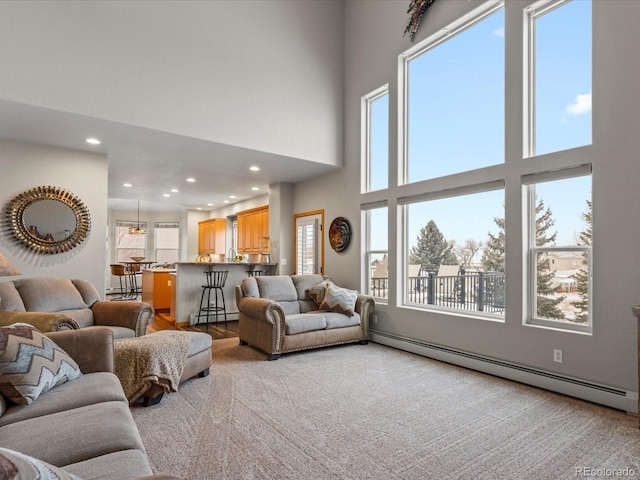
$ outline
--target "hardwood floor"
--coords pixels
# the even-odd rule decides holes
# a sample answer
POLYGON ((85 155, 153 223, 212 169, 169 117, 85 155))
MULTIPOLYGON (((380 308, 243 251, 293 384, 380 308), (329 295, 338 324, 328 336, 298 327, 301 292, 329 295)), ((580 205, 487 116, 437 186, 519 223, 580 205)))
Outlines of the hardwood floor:
POLYGON ((198 331, 208 333, 211 335, 214 340, 218 339, 238 337, 238 320, 228 321, 227 324, 227 328, 225 328, 224 322, 215 323, 209 323, 208 328, 205 324, 182 327, 176 327, 175 322, 173 317, 167 313, 160 312, 156 312, 153 320, 148 327, 148 331, 173 330, 198 331))

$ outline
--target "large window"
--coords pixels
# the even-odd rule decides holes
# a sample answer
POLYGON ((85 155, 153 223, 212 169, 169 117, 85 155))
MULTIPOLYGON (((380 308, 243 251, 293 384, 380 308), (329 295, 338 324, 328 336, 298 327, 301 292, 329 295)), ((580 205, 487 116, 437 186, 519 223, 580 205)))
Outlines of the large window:
POLYGON ((528 66, 531 73, 529 90, 530 102, 530 124, 534 127, 530 137, 530 155, 540 155, 585 145, 591 144, 592 134, 591 110, 592 82, 591 69, 591 1, 587 0, 574 1, 538 2, 527 9, 529 34, 530 56, 528 66))
POLYGON ((363 148, 362 155, 363 173, 364 171, 362 192, 368 192, 388 188, 388 166, 389 160, 388 151, 389 105, 388 86, 384 86, 364 97, 362 101, 363 148))
POLYGON ((178 262, 179 258, 179 223, 155 223, 154 233, 156 250, 156 262, 160 264, 172 264, 178 262))
POLYGON ((131 261, 131 257, 146 257, 146 241, 147 235, 143 234, 133 235, 129 233, 129 228, 140 226, 146 230, 146 222, 136 222, 116 221, 116 255, 115 262, 119 263, 127 261, 131 261))
POLYGON ((504 190, 495 190, 411 203, 406 206, 407 241, 405 271, 405 304, 430 309, 448 309, 472 311, 481 314, 504 315, 505 305, 504 236, 504 190))
POLYGON ((365 275, 365 292, 373 296, 379 302, 385 303, 388 299, 389 286, 388 279, 389 281, 388 234, 388 208, 386 206, 368 209, 364 211, 363 225, 365 225, 366 236, 365 259, 366 270, 365 275))
POLYGON ((468 22, 446 28, 425 46, 410 54, 404 64, 407 88, 406 95, 406 163, 405 182, 410 183, 503 163, 504 158, 504 13, 501 8, 495 8, 468 22))

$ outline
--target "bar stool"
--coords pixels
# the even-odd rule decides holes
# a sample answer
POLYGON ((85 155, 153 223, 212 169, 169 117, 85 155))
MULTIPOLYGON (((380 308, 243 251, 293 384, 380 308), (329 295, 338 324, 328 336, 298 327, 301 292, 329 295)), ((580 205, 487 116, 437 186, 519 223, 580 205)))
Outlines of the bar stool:
POLYGON ((119 279, 121 296, 111 300, 131 300, 131 294, 125 296, 125 292, 130 289, 130 285, 131 275, 123 264, 111 264, 111 274, 118 277, 119 279), (126 290, 123 286, 123 277, 124 279, 124 285, 126 286, 126 290))
POLYGON ((198 316, 198 320, 196 324, 199 324, 201 316, 206 316, 207 331, 208 330, 209 318, 211 313, 215 314, 215 323, 218 323, 218 316, 221 311, 224 315, 225 328, 227 328, 227 318, 223 287, 224 287, 227 279, 228 271, 205 271, 206 280, 206 284, 202 286, 202 291, 198 316), (211 291, 214 290, 214 303, 211 302, 211 291), (219 291, 222 302, 222 306, 219 305, 218 296, 219 291), (205 293, 207 298, 205 305, 205 293))
POLYGON ((245 273, 247 273, 249 277, 260 276, 268 275, 267 274, 267 272, 263 270, 249 270, 245 273))

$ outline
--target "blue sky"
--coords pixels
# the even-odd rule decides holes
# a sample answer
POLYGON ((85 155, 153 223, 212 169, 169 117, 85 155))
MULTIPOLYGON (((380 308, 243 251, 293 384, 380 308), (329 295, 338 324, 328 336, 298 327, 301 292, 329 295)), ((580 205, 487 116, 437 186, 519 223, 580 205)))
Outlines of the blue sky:
MULTIPOLYGON (((500 10, 476 25, 451 38, 409 63, 409 160, 408 175, 410 183, 505 162, 504 141, 504 13, 500 10)), ((591 144, 591 0, 574 0, 538 18, 536 26, 535 112, 536 154, 551 153, 591 144)), ((462 197, 426 202, 409 207, 409 246, 414 245, 420 229, 432 218, 446 238, 462 244, 467 237, 485 242, 488 231, 497 232, 493 217, 504 217, 504 192, 500 190, 462 197)), ((575 234, 585 227, 581 214, 586 210, 586 199, 591 197, 590 176, 576 179, 538 184, 537 194, 553 212, 558 232, 558 245, 574 244, 575 234)), ((387 164, 388 145, 386 141, 388 102, 382 99, 372 104, 372 156, 375 170, 386 180, 387 172, 382 166, 387 164)), ((372 189, 386 188, 386 181, 372 183, 372 189)), ((536 162, 535 156, 528 161, 536 162)))

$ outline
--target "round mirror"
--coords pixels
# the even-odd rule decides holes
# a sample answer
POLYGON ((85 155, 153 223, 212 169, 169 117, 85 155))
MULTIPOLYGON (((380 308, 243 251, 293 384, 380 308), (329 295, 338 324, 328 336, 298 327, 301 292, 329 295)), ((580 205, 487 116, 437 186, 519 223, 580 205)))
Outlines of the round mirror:
POLYGON ((56 187, 45 186, 32 189, 17 196, 10 201, 8 205, 7 218, 10 228, 17 239, 30 249, 39 253, 61 253, 72 249, 84 240, 90 231, 90 217, 89 212, 83 202, 68 191, 56 187))

